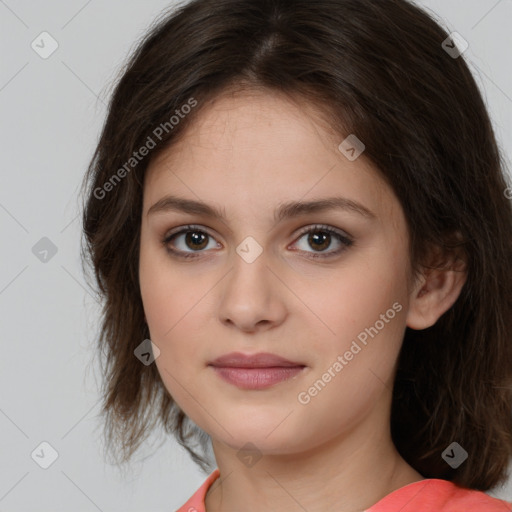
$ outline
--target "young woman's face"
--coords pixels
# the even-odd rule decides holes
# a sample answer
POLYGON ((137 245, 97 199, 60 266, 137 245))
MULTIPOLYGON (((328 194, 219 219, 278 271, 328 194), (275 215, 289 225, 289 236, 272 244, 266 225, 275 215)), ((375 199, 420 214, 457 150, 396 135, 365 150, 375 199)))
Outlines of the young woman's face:
POLYGON ((145 177, 140 252, 140 280, 142 299, 152 341, 161 351, 155 363, 166 387, 181 409, 216 441, 237 449, 250 442, 264 453, 297 453, 355 432, 370 434, 388 427, 394 369, 407 321, 409 260, 406 222, 397 198, 362 155, 337 149, 340 141, 328 133, 311 113, 280 97, 261 93, 222 97, 192 124, 184 139, 152 161, 145 177), (268 352, 292 362, 288 369, 274 368, 281 363, 260 361, 267 369, 233 368, 212 365, 215 359, 234 352, 250 355, 268 352), (299 206, 332 199, 331 208, 299 206), (222 218, 209 214, 206 209, 217 210, 222 218))

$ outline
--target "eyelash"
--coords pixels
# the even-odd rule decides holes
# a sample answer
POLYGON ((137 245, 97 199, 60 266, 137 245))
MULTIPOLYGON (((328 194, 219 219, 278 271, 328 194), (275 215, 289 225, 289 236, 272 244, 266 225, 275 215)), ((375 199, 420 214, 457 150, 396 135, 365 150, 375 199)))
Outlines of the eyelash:
MULTIPOLYGON (((317 225, 307 227, 298 234, 297 240, 300 240, 305 234, 319 232, 335 236, 344 246, 334 252, 330 252, 325 255, 319 252, 315 253, 310 253, 307 251, 301 251, 312 255, 306 257, 316 259, 320 258, 325 259, 336 256, 354 244, 354 240, 345 234, 326 225, 317 224, 317 225)), ((187 259, 200 257, 200 253, 205 251, 185 252, 169 248, 169 243, 177 236, 191 232, 196 232, 204 234, 212 238, 215 238, 199 226, 195 225, 187 225, 178 231, 169 234, 165 236, 162 242, 168 252, 172 255, 179 258, 187 259)))

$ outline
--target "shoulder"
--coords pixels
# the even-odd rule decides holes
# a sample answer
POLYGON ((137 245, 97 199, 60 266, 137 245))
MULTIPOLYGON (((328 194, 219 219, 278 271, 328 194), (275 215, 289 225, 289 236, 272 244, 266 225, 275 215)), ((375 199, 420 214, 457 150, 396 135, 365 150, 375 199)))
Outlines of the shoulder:
POLYGON ((450 499, 446 504, 446 512, 455 512, 459 510, 464 510, 468 512, 474 511, 477 512, 512 512, 512 503, 507 501, 492 497, 484 492, 475 490, 462 488, 452 483, 445 480, 441 480, 448 489, 447 493, 450 499))
POLYGON ((429 512, 434 510, 438 512, 512 512, 512 503, 490 496, 484 492, 460 487, 452 482, 441 479, 424 479, 407 485, 392 492, 365 512, 389 512, 398 509, 402 512, 429 512))
POLYGON ((205 498, 208 490, 215 481, 219 478, 220 474, 219 470, 217 467, 207 478, 203 483, 184 505, 183 505, 175 512, 205 512, 205 498))

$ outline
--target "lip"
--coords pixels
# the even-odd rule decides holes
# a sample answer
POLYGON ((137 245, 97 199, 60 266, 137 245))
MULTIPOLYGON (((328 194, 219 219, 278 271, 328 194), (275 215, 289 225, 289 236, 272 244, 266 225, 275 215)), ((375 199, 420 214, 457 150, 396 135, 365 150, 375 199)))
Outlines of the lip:
POLYGON ((232 352, 217 358, 209 364, 212 366, 219 367, 252 368, 288 367, 302 367, 306 365, 300 363, 291 361, 271 353, 260 353, 247 355, 240 352, 232 352))
POLYGON ((260 353, 251 355, 235 352, 219 357, 209 364, 218 376, 227 382, 242 389, 250 390, 265 389, 296 376, 304 370, 305 365, 291 361, 271 353, 260 353))

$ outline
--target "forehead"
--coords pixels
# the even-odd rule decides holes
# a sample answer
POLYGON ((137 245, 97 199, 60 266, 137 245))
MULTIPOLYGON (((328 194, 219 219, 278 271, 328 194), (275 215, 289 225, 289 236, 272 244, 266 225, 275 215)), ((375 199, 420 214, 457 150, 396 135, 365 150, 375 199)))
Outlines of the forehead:
POLYGON ((371 203, 381 214, 392 215, 398 203, 391 189, 364 155, 351 162, 337 148, 344 138, 328 127, 326 118, 316 106, 278 94, 254 91, 224 93, 202 109, 177 142, 165 149, 149 164, 144 181, 144 207, 146 211, 165 191, 229 207, 234 199, 274 210, 276 202, 312 198, 316 196, 336 193, 371 203))

